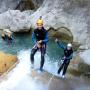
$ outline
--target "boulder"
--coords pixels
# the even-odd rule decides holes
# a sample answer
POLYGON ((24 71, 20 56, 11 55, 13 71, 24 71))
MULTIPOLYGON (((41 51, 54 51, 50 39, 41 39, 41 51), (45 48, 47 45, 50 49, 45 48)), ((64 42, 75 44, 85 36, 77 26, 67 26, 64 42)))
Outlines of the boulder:
POLYGON ((89 61, 90 57, 89 59, 90 55, 90 50, 85 50, 85 51, 77 53, 77 54, 73 59, 71 62, 70 66, 69 67, 69 71, 75 74, 80 75, 85 75, 90 77, 90 59, 89 61))
POLYGON ((30 31, 31 24, 30 23, 28 18, 31 14, 32 13, 34 12, 32 11, 31 10, 22 12, 18 10, 8 10, 7 12, 0 14, 0 29, 9 28, 11 31, 16 32, 21 32, 26 31, 24 32, 30 31))
POLYGON ((12 69, 11 67, 17 62, 17 57, 13 55, 4 53, 2 52, 0 52, 0 75, 1 75, 7 71, 11 68, 12 69))
POLYGON ((90 14, 90 1, 88 0, 44 0, 44 1, 40 8, 33 14, 29 17, 30 19, 28 20, 31 20, 31 24, 34 28, 35 26, 35 24, 36 20, 40 17, 38 16, 43 16, 44 23, 44 27, 45 25, 46 29, 49 29, 51 27, 55 29, 57 29, 61 27, 65 27, 69 29, 73 36, 73 42, 77 42, 82 45, 84 45, 84 49, 88 48, 86 47, 90 48, 90 29, 89 31, 90 27, 90 16, 89 18, 90 14))

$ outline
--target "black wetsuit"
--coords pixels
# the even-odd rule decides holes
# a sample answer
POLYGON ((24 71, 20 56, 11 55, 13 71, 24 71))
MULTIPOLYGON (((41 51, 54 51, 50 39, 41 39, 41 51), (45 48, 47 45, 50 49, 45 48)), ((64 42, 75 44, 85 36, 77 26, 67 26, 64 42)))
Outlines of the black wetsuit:
POLYGON ((64 57, 65 57, 62 64, 58 70, 58 75, 60 73, 63 68, 63 75, 65 75, 69 64, 71 59, 72 59, 73 54, 73 50, 72 49, 68 50, 66 46, 65 48, 62 44, 61 45, 58 41, 58 45, 63 49, 64 49, 64 57))
POLYGON ((44 64, 45 59, 44 58, 46 50, 46 44, 48 41, 48 33, 47 32, 43 27, 42 30, 35 29, 32 35, 32 39, 35 45, 34 46, 31 52, 31 63, 34 64, 34 56, 36 52, 40 49, 41 53, 41 58, 40 69, 42 69, 44 64), (38 48, 36 43, 41 40, 42 40, 41 47, 42 48, 38 48))

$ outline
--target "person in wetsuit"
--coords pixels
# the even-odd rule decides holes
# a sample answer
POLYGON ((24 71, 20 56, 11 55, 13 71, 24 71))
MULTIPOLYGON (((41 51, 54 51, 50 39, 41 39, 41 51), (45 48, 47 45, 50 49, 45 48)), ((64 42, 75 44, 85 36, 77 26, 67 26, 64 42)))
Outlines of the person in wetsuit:
POLYGON ((8 43, 12 43, 13 39, 14 39, 13 32, 12 32, 8 29, 4 29, 1 36, 3 40, 7 41, 8 43))
POLYGON ((73 55, 73 53, 72 44, 70 43, 67 44, 67 46, 65 46, 60 42, 59 41, 57 38, 55 41, 58 45, 58 46, 64 50, 64 54, 63 61, 62 65, 60 66, 57 73, 60 74, 61 70, 63 69, 62 77, 64 78, 69 64, 71 59, 72 59, 73 55))
POLYGON ((43 20, 40 18, 37 22, 37 27, 32 34, 32 40, 34 44, 34 47, 32 48, 30 57, 31 59, 31 68, 34 68, 34 56, 37 51, 40 50, 41 54, 41 58, 40 69, 42 72, 44 64, 45 60, 45 59, 46 45, 48 41, 48 34, 47 30, 43 27, 43 20))

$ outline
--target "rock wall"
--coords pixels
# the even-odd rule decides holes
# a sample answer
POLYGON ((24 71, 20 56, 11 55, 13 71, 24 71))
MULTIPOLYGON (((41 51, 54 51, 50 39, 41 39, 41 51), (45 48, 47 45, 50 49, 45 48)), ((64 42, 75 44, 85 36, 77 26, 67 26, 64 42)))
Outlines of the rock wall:
MULTIPOLYGON (((74 38, 73 39, 74 42, 79 42, 83 46, 83 44, 85 48, 90 48, 90 36, 89 38, 90 34, 88 33, 90 33, 89 29, 90 23, 89 24, 90 18, 89 20, 90 7, 89 9, 90 1, 88 0, 44 0, 44 2, 42 6, 33 14, 31 15, 30 20, 32 17, 32 22, 31 20, 32 26, 41 14, 42 15, 45 23, 45 27, 48 28, 52 27, 56 29, 63 26, 66 27, 71 30, 72 33, 74 38)), ((82 48, 84 47, 82 47, 80 47, 82 48)))
MULTIPOLYGON (((13 14, 9 16, 10 18, 15 17, 15 18, 19 18, 19 19, 19 23, 18 21, 13 19, 9 19, 10 22, 8 22, 8 19, 7 21, 8 18, 7 13, 1 14, 0 15, 0 27, 7 27, 9 23, 9 28, 10 26, 13 32, 14 31, 21 31, 25 29, 27 29, 31 27, 35 27, 36 25, 36 20, 41 16, 43 17, 44 23, 45 28, 50 29, 51 27, 55 29, 56 30, 57 30, 62 27, 66 27, 68 31, 69 29, 73 36, 73 42, 77 42, 82 45, 81 46, 80 48, 83 49, 89 49, 90 47, 90 29, 89 31, 90 27, 90 0, 43 0, 45 1, 41 0, 34 0, 32 1, 35 5, 36 4, 41 7, 40 8, 32 14, 30 15, 31 14, 26 14, 22 12, 22 16, 27 17, 23 19, 24 18, 20 18, 18 17, 20 16, 18 12, 16 17, 14 14, 13 16, 13 14), (16 28, 14 28, 14 27, 18 27, 16 28), (7 18, 6 20, 5 18, 6 18, 7 18), (12 25, 13 27, 12 29, 12 25)), ((28 12, 30 12, 29 10, 28 12)))
POLYGON ((0 0, 0 13, 7 11, 10 7, 10 9, 15 9, 18 4, 20 1, 21 0, 0 0))
POLYGON ((44 0, 32 0, 32 1, 36 7, 40 7, 42 4, 44 0))
POLYGON ((42 4, 44 0, 0 0, 0 13, 2 13, 8 10, 9 9, 14 9, 15 10, 16 9, 21 10, 25 10, 36 9, 42 4))
POLYGON ((34 4, 32 0, 21 0, 15 9, 23 11, 26 10, 32 10, 37 8, 35 4, 34 4))

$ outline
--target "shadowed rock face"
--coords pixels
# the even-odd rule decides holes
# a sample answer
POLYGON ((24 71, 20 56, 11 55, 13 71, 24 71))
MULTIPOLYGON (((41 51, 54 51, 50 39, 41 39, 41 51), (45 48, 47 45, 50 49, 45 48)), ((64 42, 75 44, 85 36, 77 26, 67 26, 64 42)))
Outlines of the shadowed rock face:
POLYGON ((37 8, 39 8, 41 4, 42 4, 44 0, 22 0, 19 2, 20 3, 16 5, 18 6, 14 9, 18 9, 22 11, 27 10, 37 10, 37 8))
POLYGON ((29 10, 36 9, 42 4, 44 0, 0 0, 0 13, 7 11, 10 7, 10 9, 15 9, 13 10, 18 9, 23 11, 24 10, 29 10))

